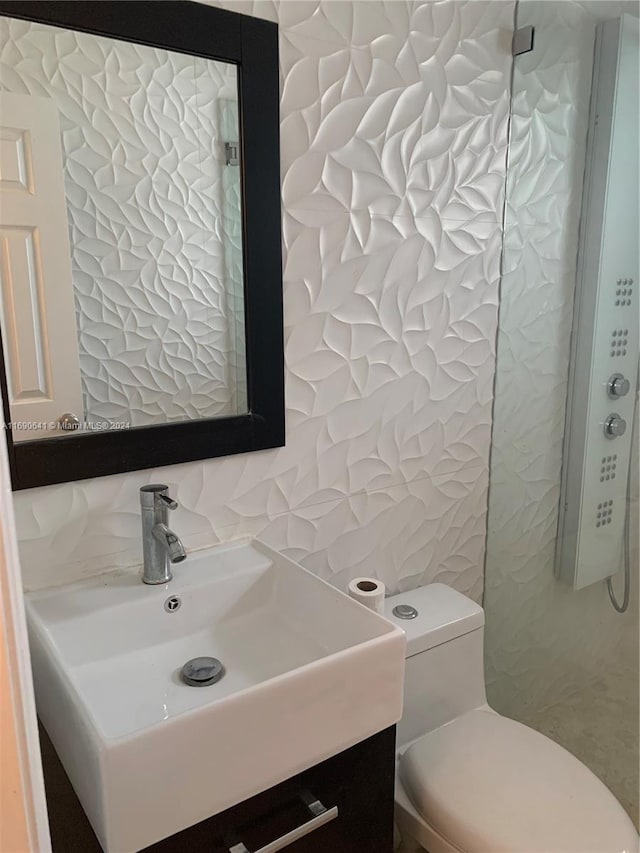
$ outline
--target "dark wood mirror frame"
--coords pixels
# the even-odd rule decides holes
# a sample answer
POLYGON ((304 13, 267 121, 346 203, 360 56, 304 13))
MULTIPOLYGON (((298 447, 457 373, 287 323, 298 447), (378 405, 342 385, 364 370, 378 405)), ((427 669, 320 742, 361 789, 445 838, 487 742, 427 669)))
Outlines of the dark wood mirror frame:
MULTIPOLYGON (((238 66, 241 163, 246 354, 249 414, 164 424, 113 432, 103 432, 13 443, 9 426, 6 431, 13 489, 22 489, 281 446, 285 443, 279 125, 278 27, 274 23, 192 2, 121 0, 0 2, 0 14, 232 63, 238 66)), ((3 397, 5 424, 11 424, 3 351, 0 347, 0 384, 3 397)))

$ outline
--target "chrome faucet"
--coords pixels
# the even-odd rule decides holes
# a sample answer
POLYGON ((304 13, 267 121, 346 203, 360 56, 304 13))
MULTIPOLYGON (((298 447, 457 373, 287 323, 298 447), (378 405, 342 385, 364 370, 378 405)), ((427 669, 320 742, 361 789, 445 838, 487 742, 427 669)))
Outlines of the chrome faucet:
POLYGON ((146 485, 140 489, 140 497, 142 521, 143 566, 143 582, 149 584, 164 584, 173 579, 169 564, 183 561, 187 555, 181 540, 167 525, 168 510, 177 509, 178 503, 168 496, 168 486, 160 484, 146 485))

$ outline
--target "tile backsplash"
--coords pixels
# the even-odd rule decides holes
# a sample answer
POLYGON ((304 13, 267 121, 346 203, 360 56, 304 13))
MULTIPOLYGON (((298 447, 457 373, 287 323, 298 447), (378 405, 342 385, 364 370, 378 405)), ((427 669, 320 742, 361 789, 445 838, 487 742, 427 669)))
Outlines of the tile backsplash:
POLYGON ((280 34, 287 445, 280 449, 30 490, 15 495, 25 588, 31 589, 96 573, 112 566, 132 566, 141 562, 138 487, 150 481, 167 482, 181 505, 170 521, 188 549, 255 534, 342 588, 356 574, 379 576, 393 592, 440 579, 479 599, 482 594, 488 466, 509 98, 510 44, 514 10, 513 2, 315 2, 216 3, 280 22, 280 34))

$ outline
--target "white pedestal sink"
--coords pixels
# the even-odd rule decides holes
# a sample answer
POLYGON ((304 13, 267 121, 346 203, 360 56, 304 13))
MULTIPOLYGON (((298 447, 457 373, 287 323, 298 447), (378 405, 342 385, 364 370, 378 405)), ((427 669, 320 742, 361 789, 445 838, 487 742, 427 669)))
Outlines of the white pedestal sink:
POLYGON ((195 552, 175 570, 174 581, 162 587, 144 586, 136 574, 117 572, 79 583, 26 595, 27 611, 38 712, 106 853, 131 853, 221 811, 329 757, 398 721, 401 715, 405 648, 404 632, 283 556, 256 541, 195 552), (197 656, 214 656, 225 666, 225 676, 209 686, 188 686, 179 675, 184 662, 197 656), (169 596, 180 599, 177 610, 164 609, 169 596))

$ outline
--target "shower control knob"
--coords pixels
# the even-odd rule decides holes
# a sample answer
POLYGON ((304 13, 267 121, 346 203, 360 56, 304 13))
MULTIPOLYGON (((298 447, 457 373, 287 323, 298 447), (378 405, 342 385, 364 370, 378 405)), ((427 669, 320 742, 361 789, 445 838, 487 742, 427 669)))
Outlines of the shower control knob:
POLYGON ((622 436, 625 433, 627 424, 625 420, 620 415, 613 413, 606 418, 604 424, 604 433, 607 438, 612 439, 622 436))
POLYGON ((607 391, 610 398, 618 398, 628 395, 630 388, 630 382, 621 373, 617 373, 612 375, 607 384, 607 391))

